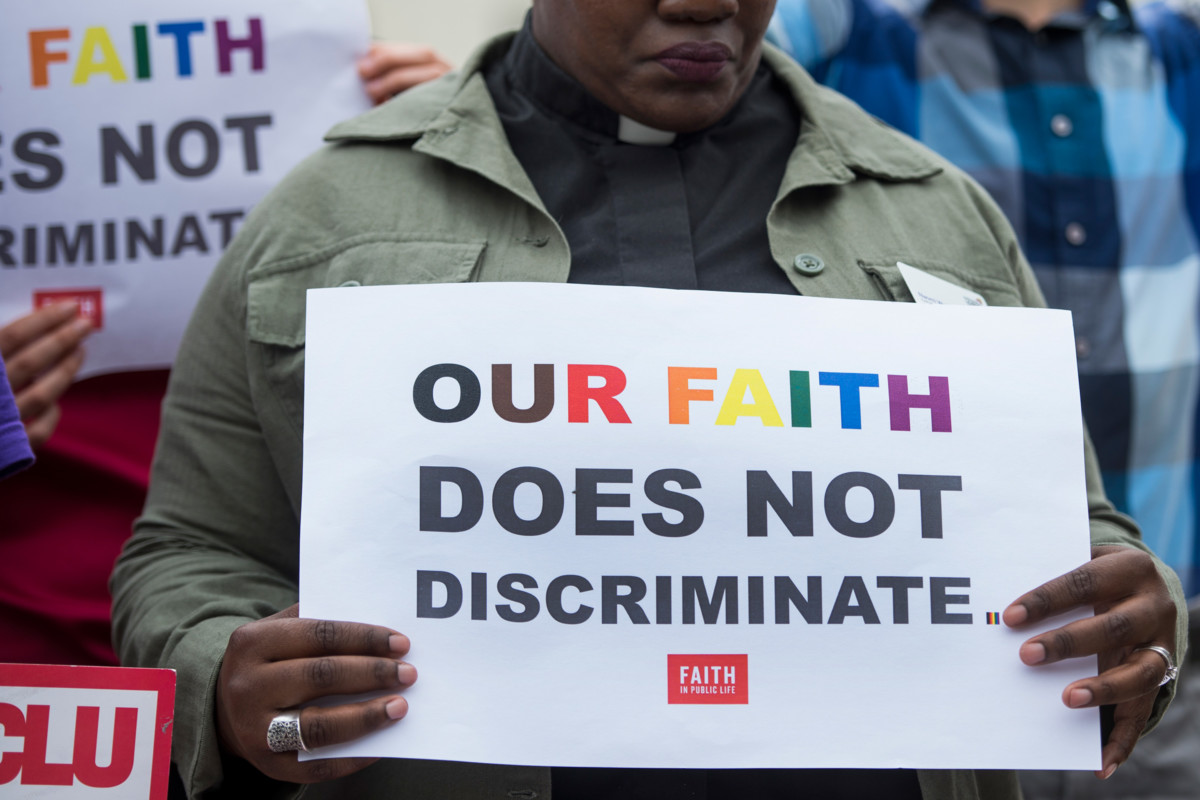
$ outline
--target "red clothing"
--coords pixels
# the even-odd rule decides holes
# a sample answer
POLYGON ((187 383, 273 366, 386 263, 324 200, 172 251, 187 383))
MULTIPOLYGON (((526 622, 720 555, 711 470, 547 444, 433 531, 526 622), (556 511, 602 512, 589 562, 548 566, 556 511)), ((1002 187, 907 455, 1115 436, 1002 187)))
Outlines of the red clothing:
POLYGON ((116 665, 117 661, 111 644, 110 615, 111 599, 106 585, 114 562, 143 506, 168 370, 102 376, 79 382, 62 397, 62 420, 52 438, 38 451, 36 464, 30 470, 0 483, 0 662, 116 665))

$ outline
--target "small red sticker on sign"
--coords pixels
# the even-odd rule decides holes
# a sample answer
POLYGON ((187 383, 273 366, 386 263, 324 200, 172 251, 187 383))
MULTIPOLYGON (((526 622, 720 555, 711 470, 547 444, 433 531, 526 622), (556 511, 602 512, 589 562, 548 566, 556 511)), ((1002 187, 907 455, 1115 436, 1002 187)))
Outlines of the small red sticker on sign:
POLYGON ((103 291, 99 288, 75 288, 73 289, 35 290, 33 297, 34 309, 40 309, 48 305, 66 302, 76 302, 79 306, 79 317, 90 320, 95 330, 100 330, 103 326, 103 291))
POLYGON ((668 704, 748 704, 748 658, 747 654, 729 655, 668 655, 668 704))

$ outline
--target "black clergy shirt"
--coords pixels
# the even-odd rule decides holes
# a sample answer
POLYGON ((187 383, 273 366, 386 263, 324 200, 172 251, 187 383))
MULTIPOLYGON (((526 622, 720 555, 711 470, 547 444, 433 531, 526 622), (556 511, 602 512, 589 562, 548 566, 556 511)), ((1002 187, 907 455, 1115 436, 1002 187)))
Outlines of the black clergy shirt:
MULTIPOLYGON (((800 113, 789 94, 765 66, 760 65, 746 92, 726 117, 707 130, 674 136, 669 144, 651 145, 622 142, 620 116, 597 100, 549 58, 533 38, 528 20, 505 57, 487 68, 484 76, 511 146, 545 206, 563 230, 571 250, 570 282, 578 283, 795 294, 795 289, 770 255, 766 221, 799 133, 800 113)), ((554 768, 552 783, 555 800, 718 800, 722 798, 816 800, 920 800, 915 772, 900 770, 686 770, 554 768)), ((817 724, 798 710, 796 725, 817 724)))
POLYGON ((672 145, 633 145, 618 140, 619 116, 593 97, 549 59, 525 26, 506 56, 486 71, 486 81, 511 146, 549 212, 563 229, 572 254, 569 282, 712 290, 796 293, 770 253, 765 222, 799 132, 799 113, 790 97, 765 66, 760 66, 745 94, 727 117, 706 131, 677 135, 672 145))

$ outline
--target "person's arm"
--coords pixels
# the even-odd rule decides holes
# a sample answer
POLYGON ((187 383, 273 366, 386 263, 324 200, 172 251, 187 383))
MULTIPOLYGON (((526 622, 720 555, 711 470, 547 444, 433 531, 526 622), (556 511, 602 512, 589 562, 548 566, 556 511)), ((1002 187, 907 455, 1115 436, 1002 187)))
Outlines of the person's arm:
POLYGON ((79 307, 72 302, 43 307, 0 328, 0 357, 4 360, 20 417, 24 421, 30 444, 36 449, 48 439, 56 427, 60 416, 58 400, 70 385, 83 362, 84 354, 82 342, 93 331, 90 321, 77 318, 79 307))
POLYGON ((358 63, 358 71, 368 95, 375 104, 379 104, 402 92, 419 84, 440 77, 452 68, 437 52, 425 45, 405 43, 377 42, 372 45, 368 52, 358 63))
MULTIPOLYGON (((275 754, 267 749, 266 730, 272 716, 314 697, 376 690, 395 691, 416 677, 411 668, 399 663, 408 641, 381 627, 296 620, 301 408, 280 408, 281 396, 271 391, 263 373, 303 359, 302 334, 297 347, 268 348, 249 340, 246 268, 260 259, 260 243, 278 240, 277 232, 263 230, 273 215, 265 210, 250 219, 217 268, 193 316, 172 373, 146 508, 112 575, 114 639, 123 665, 176 669, 177 693, 173 756, 190 796, 216 789, 230 770, 236 773, 234 796, 288 796, 298 789, 289 783, 328 779, 361 768, 366 762, 332 760, 298 763, 295 753, 275 754)), ((304 710, 301 731, 311 745, 336 743, 389 723, 404 712, 404 701, 393 694, 365 706, 304 710)), ((299 332, 303 330, 303 289, 294 305, 299 332)), ((297 298, 271 296, 272 308, 297 298)))

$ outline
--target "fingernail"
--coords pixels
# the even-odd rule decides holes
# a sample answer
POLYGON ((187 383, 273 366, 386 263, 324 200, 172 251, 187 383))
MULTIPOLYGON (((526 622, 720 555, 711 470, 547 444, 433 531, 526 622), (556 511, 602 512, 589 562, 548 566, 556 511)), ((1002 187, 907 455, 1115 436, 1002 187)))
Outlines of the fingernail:
POLYGON ((85 318, 76 319, 72 324, 73 329, 76 333, 83 334, 92 330, 92 324, 90 320, 85 318))
POLYGON ((406 715, 408 708, 407 702, 402 698, 396 698, 386 704, 385 708, 387 716, 394 721, 402 718, 406 715))
POLYGON ((1034 642, 1023 644, 1020 649, 1019 654, 1022 661, 1028 665, 1033 665, 1041 663, 1046 659, 1046 649, 1041 643, 1034 642))
MULTIPOLYGON (((1077 688, 1070 691, 1067 698, 1067 705, 1072 708, 1080 708, 1089 705, 1093 699, 1093 694, 1089 689, 1077 688)), ((1111 769, 1115 769, 1114 765, 1111 769)))
POLYGON ((1110 778, 1115 772, 1120 765, 1119 763, 1114 763, 1105 768, 1101 776, 1102 779, 1106 780, 1110 778))
POLYGON ((1028 617, 1028 609, 1023 605, 1010 605, 1003 613, 1003 620, 1005 624, 1011 627, 1024 623, 1028 617))
POLYGON ((410 643, 409 638, 401 634, 394 634, 389 636, 389 647, 392 653, 402 656, 406 654, 410 647, 410 643))
POLYGON ((397 670, 400 683, 406 685, 410 685, 416 681, 417 677, 417 671, 412 665, 402 661, 398 666, 397 670))

